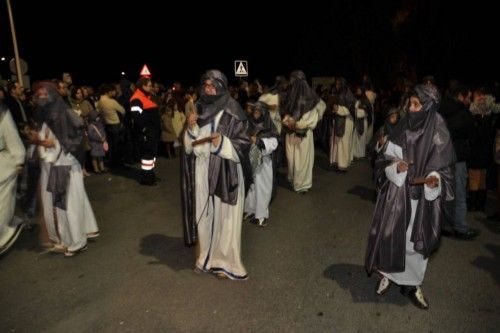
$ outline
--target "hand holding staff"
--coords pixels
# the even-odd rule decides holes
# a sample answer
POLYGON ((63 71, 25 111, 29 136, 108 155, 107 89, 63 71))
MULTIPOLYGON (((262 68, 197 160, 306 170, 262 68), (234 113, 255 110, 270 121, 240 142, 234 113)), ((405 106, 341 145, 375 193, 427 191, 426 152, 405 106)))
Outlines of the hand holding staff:
POLYGON ((410 185, 414 186, 419 185, 424 185, 424 184, 431 188, 434 188, 438 186, 439 184, 439 180, 437 177, 433 176, 426 178, 424 177, 420 178, 416 178, 411 181, 410 180, 410 185))
POLYGON ((203 143, 212 142, 216 147, 220 142, 220 133, 218 133, 216 132, 209 136, 196 140, 193 141, 192 144, 193 147, 203 143))
POLYGON ((398 161, 397 168, 397 172, 399 173, 404 172, 408 170, 408 163, 404 161, 400 161, 399 163, 398 161))

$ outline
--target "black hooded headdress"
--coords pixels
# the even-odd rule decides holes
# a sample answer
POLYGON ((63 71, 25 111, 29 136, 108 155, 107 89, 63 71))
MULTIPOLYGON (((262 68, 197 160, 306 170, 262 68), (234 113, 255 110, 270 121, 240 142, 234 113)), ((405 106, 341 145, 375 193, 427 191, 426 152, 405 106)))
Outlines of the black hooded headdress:
POLYGON ((286 114, 288 114, 297 121, 306 113, 314 108, 319 103, 320 99, 314 90, 307 83, 305 74, 301 71, 298 70, 291 73, 287 92, 282 111, 286 114))
POLYGON ((34 88, 34 92, 44 87, 48 94, 48 98, 37 98, 35 101, 38 107, 37 111, 39 114, 39 120, 46 123, 56 137, 64 151, 73 154, 79 161, 83 151, 82 143, 83 135, 83 121, 64 101, 52 82, 43 81, 37 83, 34 88))

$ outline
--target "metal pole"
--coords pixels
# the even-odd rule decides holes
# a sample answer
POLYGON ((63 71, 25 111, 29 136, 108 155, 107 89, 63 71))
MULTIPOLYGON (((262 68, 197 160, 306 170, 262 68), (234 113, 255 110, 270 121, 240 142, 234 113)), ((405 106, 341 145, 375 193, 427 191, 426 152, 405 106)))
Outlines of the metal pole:
POLYGON ((14 23, 11 6, 10 4, 10 0, 6 0, 7 4, 8 11, 12 36, 14 50, 15 60, 16 65, 17 79, 20 85, 23 85, 21 69, 20 60, 15 30, 14 23))

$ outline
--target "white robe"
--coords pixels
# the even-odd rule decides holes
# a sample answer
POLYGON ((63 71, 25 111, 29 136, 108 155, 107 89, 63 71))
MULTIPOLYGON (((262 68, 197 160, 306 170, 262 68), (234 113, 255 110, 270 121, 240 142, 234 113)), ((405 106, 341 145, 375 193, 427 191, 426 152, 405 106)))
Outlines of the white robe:
MULTIPOLYGON (((418 202, 418 200, 411 199, 411 216, 409 225, 406 234, 406 248, 405 271, 397 273, 387 273, 382 271, 378 271, 390 280, 399 285, 410 286, 420 286, 423 281, 428 261, 428 259, 424 259, 423 255, 414 251, 414 243, 410 241, 418 202)), ((385 171, 387 178, 397 186, 403 186, 408 172, 397 173, 397 161, 386 168, 385 171)), ((431 188, 424 184, 424 196, 426 200, 431 201, 435 200, 441 193, 441 183, 439 180, 439 187, 431 188)), ((385 153, 386 155, 394 157, 398 159, 402 159, 402 148, 389 141, 385 153)), ((440 180, 440 175, 436 172, 431 172, 426 177, 435 176, 440 180)))
POLYGON ((18 175, 16 167, 24 163, 25 153, 25 148, 19 136, 18 131, 10 113, 6 111, 0 118, 0 250, 5 245, 11 241, 15 233, 16 227, 22 220, 14 217, 16 199, 17 177, 18 175))
POLYGON ((245 190, 243 172, 237 153, 228 137, 222 136, 220 146, 214 146, 209 142, 192 147, 192 141, 210 136, 216 130, 224 111, 220 111, 215 118, 214 124, 208 124, 200 128, 196 124, 193 129, 189 129, 184 136, 184 146, 187 154, 195 153, 196 209, 195 207, 200 252, 196 262, 196 267, 204 271, 220 272, 232 279, 245 279, 249 276, 241 260, 241 233, 245 190), (231 160, 237 163, 238 181, 238 195, 236 205, 224 204, 218 196, 209 197, 208 173, 210 154, 216 154, 222 158, 231 160))
POLYGON ((48 126, 44 123, 39 133, 40 139, 52 139, 55 143, 55 147, 51 148, 39 147, 39 155, 41 159, 41 176, 40 181, 43 212, 48 234, 51 241, 66 247, 68 251, 77 251, 86 245, 87 241, 87 234, 98 233, 98 228, 95 217, 84 187, 82 171, 79 163, 72 154, 63 152, 57 139, 48 126), (54 207, 52 201, 52 193, 47 191, 47 186, 51 165, 62 166, 71 166, 69 183, 66 195, 66 210, 54 207), (54 208, 58 214, 54 220, 54 208))
POLYGON ((262 164, 257 169, 253 177, 254 181, 249 190, 246 198, 244 211, 248 214, 254 214, 255 218, 259 219, 265 219, 269 218, 269 203, 271 199, 273 186, 273 174, 272 153, 278 147, 278 142, 276 138, 263 138, 262 141, 264 142, 265 148, 262 152, 262 164))
POLYGON ((341 137, 337 137, 333 131, 331 138, 330 151, 330 164, 336 164, 340 170, 346 170, 350 166, 352 159, 351 160, 352 152, 352 142, 353 130, 354 126, 353 119, 348 109, 344 106, 339 105, 337 111, 338 115, 346 117, 344 135, 341 137))
POLYGON ((358 107, 359 105, 359 100, 356 104, 356 118, 363 118, 363 125, 364 129, 363 134, 360 135, 356 129, 356 126, 354 126, 353 135, 353 158, 364 158, 366 153, 366 148, 368 131, 368 127, 367 114, 365 110, 358 107))
POLYGON ((313 131, 317 124, 326 107, 325 103, 321 99, 320 102, 311 110, 303 114, 301 118, 295 124, 296 128, 301 129, 307 129, 305 137, 296 136, 294 133, 286 135, 285 141, 286 149, 286 154, 288 162, 288 179, 293 185, 295 192, 306 191, 312 187, 312 177, 315 153, 314 144, 313 131))

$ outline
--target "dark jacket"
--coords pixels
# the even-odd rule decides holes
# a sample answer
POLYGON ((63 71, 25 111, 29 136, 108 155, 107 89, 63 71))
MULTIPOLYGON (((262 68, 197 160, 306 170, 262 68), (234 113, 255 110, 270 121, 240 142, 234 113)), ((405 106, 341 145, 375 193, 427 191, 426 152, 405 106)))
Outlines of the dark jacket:
POLYGON ((464 104, 458 100, 451 97, 444 97, 440 106, 439 112, 443 117, 445 119, 448 130, 450 134, 458 162, 466 161, 470 158, 471 152, 471 141, 475 135, 474 120, 471 114, 464 104))

